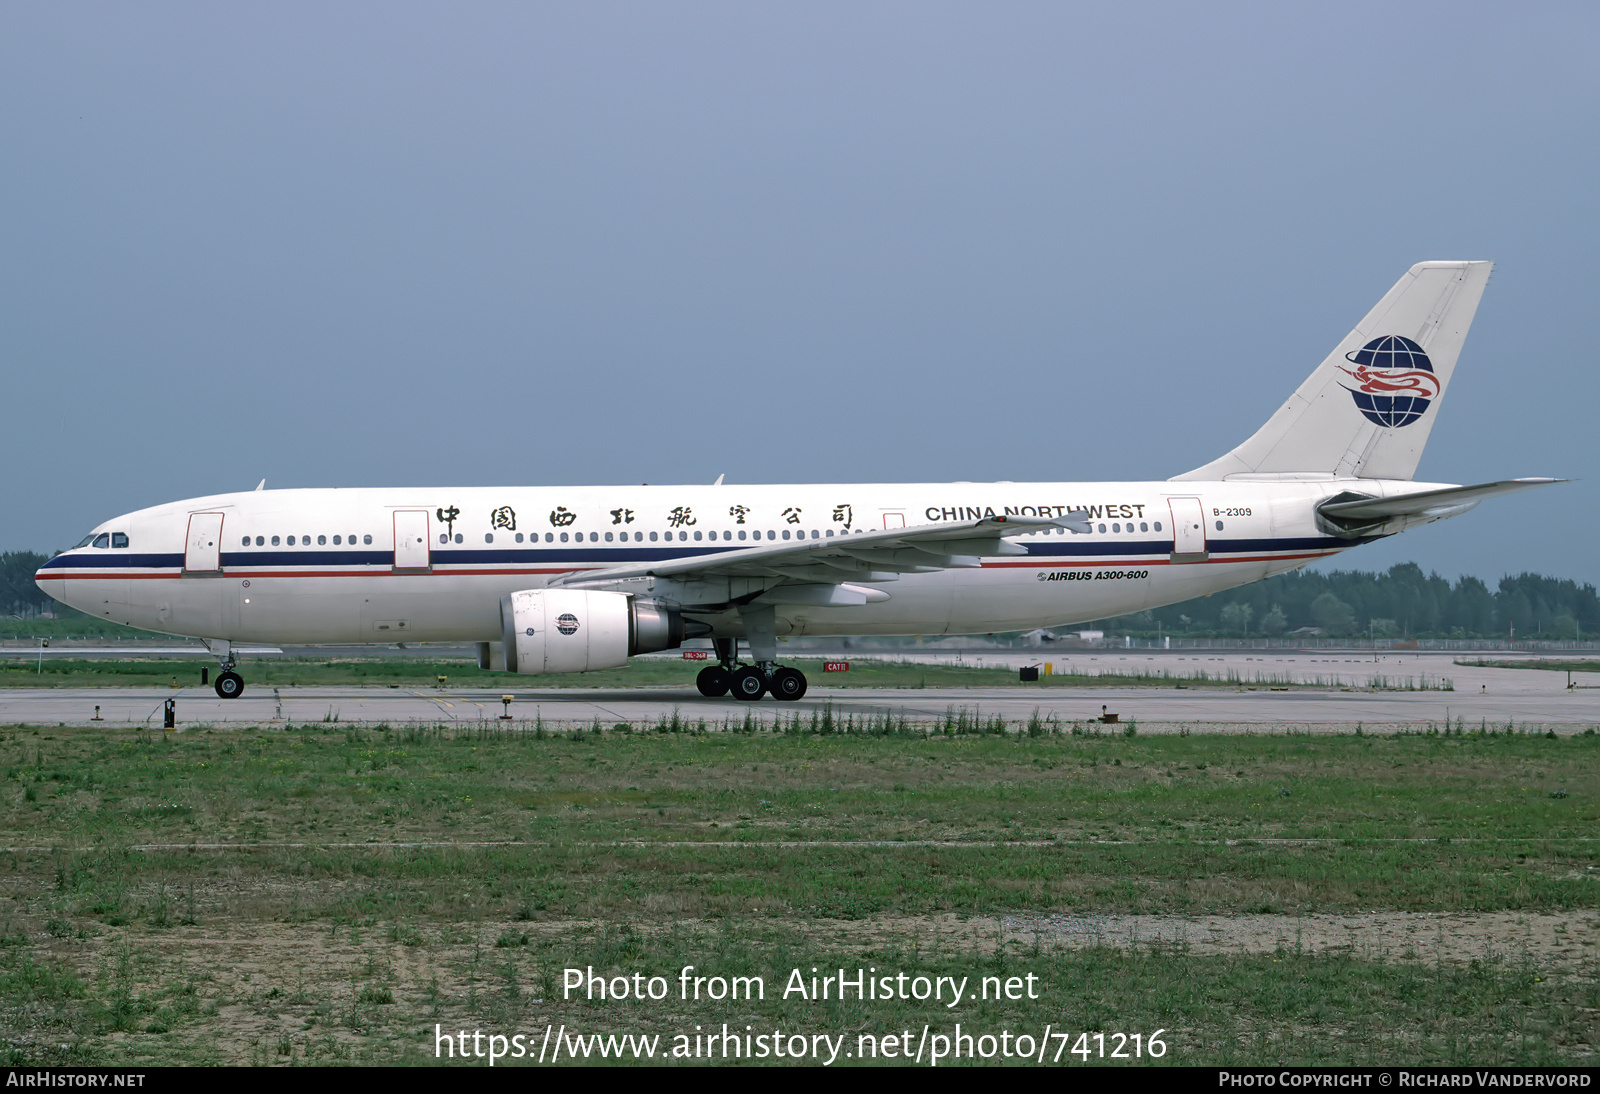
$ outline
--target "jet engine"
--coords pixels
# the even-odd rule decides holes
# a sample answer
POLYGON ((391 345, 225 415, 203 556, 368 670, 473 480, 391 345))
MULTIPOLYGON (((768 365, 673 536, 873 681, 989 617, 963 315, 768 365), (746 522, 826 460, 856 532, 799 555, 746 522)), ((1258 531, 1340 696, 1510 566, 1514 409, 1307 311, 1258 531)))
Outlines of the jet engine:
MULTIPOLYGON (((514 592, 502 600, 501 612, 506 671, 522 674, 568 673, 618 667, 626 663, 629 656, 675 648, 686 638, 686 625, 681 613, 655 601, 617 592, 539 589, 514 592)), ((699 631, 705 626, 696 622, 688 625, 699 631)))

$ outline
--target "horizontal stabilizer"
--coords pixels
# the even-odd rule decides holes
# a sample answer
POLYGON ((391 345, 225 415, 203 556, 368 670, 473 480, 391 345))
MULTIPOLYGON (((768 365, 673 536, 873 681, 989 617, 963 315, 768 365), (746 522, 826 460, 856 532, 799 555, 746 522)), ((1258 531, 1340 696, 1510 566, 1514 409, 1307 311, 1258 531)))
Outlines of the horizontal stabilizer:
POLYGON ((1526 478, 1477 485, 1426 491, 1383 498, 1372 498, 1325 502, 1317 508, 1322 515, 1343 520, 1367 521, 1412 516, 1444 515, 1443 510, 1465 511, 1460 507, 1475 505, 1485 498, 1564 481, 1552 478, 1526 478))

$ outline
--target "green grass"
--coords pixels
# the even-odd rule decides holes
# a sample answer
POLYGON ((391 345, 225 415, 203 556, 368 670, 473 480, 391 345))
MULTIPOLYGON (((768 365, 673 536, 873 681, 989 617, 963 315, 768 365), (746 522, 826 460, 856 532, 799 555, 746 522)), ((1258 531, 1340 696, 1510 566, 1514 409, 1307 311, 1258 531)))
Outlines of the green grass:
MULTIPOLYGON (((435 687, 442 675, 450 687, 504 689, 533 687, 582 688, 693 687, 696 674, 708 664, 669 658, 636 658, 619 668, 579 674, 555 674, 530 677, 480 670, 473 659, 373 658, 274 658, 244 661, 240 668, 250 686, 373 686, 435 687)), ((1280 674, 1264 674, 1246 680, 1234 672, 1176 674, 1169 672, 1041 675, 1038 682, 1021 683, 1015 669, 860 659, 851 659, 848 672, 824 673, 822 659, 798 658, 784 662, 805 671, 813 684, 834 687, 908 688, 995 687, 1272 687, 1280 689, 1339 686, 1331 679, 1312 684, 1295 684, 1280 674)), ((201 659, 67 658, 0 660, 0 687, 158 687, 198 685, 202 666, 215 675, 216 667, 201 659)), ((1369 685, 1379 690, 1450 690, 1449 680, 1373 677, 1369 685)))
POLYGON ((1506 660, 1482 659, 1458 659, 1455 663, 1463 666, 1584 672, 1600 672, 1600 661, 1592 660, 1564 660, 1524 659, 1506 660))
POLYGON ((1504 732, 1375 736, 1091 736, 1057 732, 947 735, 883 720, 870 732, 702 732, 686 724, 553 734, 485 728, 301 726, 167 734, 0 726, 0 866, 9 900, 0 912, 0 1044, 10 1063, 429 1062, 434 1028, 530 1033, 550 1023, 590 1032, 677 1032, 730 1025, 803 1032, 975 1031, 1166 1032, 1167 1064, 1571 1063, 1592 1060, 1600 917, 1594 877, 1600 869, 1600 735, 1553 738, 1504 732), (1442 940, 1422 936, 1400 952, 1310 953, 1291 942, 1250 955, 1201 953, 1183 945, 1067 948, 998 933, 1003 917, 1353 915, 1382 911, 1565 916, 1579 957, 1564 963, 1503 949, 1462 962, 1434 952, 1442 940), (776 997, 790 968, 903 970, 919 975, 1038 976, 1041 998, 983 1002, 956 1011, 913 1000, 814 1003, 776 997), (572 967, 672 977, 686 964, 710 974, 764 976, 769 998, 749 1003, 561 1000, 560 971, 572 967))
POLYGON ((169 637, 93 617, 69 608, 59 607, 54 617, 30 617, 0 616, 0 639, 72 639, 101 638, 117 640, 128 639, 169 639, 169 637))

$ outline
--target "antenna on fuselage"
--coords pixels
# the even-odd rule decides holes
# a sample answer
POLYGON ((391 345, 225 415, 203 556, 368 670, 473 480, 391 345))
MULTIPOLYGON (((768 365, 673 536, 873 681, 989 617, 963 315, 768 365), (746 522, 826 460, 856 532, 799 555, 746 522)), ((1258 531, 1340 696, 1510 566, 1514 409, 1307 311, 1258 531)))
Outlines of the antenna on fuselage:
POLYGON ((258 484, 256 488, 255 487, 255 492, 263 492, 266 480, 264 477, 258 484))
POLYGON ((718 486, 722 485, 725 477, 725 473, 719 475, 713 484, 713 486, 718 486))

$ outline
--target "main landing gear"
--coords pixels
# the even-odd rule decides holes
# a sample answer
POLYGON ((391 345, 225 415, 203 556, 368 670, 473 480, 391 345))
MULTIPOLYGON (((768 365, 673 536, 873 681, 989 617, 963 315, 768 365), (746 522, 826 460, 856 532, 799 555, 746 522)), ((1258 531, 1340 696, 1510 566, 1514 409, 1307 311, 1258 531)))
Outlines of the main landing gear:
POLYGON ((807 690, 806 676, 798 670, 769 661, 761 661, 754 665, 740 665, 736 658, 736 638, 717 638, 713 640, 720 664, 702 669, 696 680, 698 690, 707 697, 718 697, 729 694, 742 701, 756 701, 769 692, 776 699, 790 701, 801 699, 807 690))

